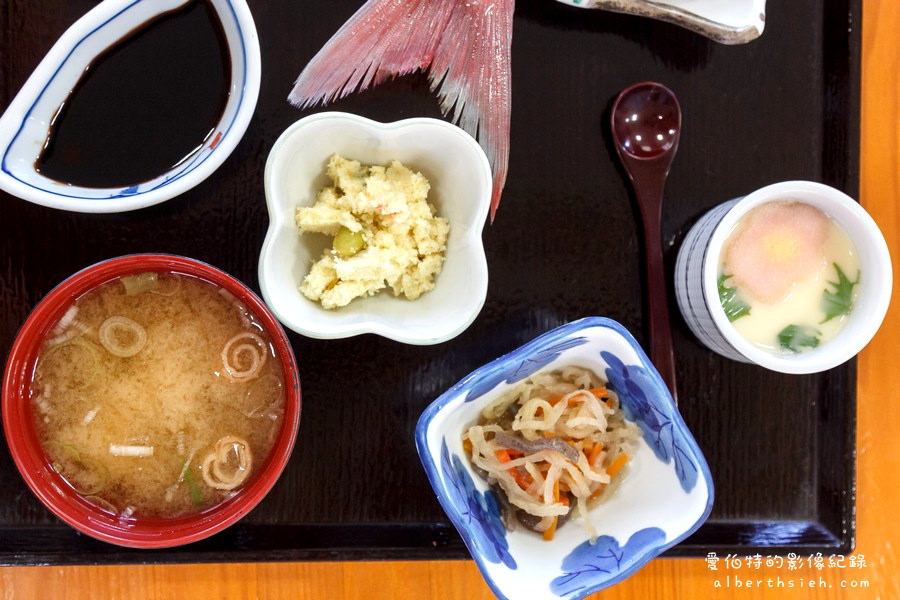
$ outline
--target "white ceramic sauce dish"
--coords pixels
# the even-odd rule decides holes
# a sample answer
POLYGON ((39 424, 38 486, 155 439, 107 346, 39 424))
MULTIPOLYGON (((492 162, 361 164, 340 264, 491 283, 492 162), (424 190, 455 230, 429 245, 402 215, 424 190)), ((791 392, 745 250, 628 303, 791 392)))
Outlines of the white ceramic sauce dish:
POLYGON ((721 204, 704 215, 689 231, 678 253, 675 270, 675 288, 679 308, 691 330, 707 347, 725 357, 758 365, 779 372, 795 374, 815 373, 833 368, 849 360, 863 349, 877 332, 887 312, 892 292, 892 271, 890 254, 880 229, 864 209, 846 194, 823 184, 803 181, 790 181, 767 186, 747 196, 721 204), (793 354, 775 354, 756 346, 741 336, 729 321, 719 300, 717 283, 720 257, 725 241, 740 219, 755 207, 774 201, 797 201, 809 204, 823 211, 847 233, 858 253, 861 274, 858 297, 845 324, 834 338, 816 348, 793 354))
POLYGON ((749 42, 761 36, 765 26, 766 0, 557 0, 578 7, 603 9, 649 17, 679 25, 724 44, 741 44, 749 42))
POLYGON ((105 0, 82 17, 63 34, 31 75, 0 119, 0 189, 36 204, 75 212, 106 213, 129 211, 160 203, 191 189, 212 174, 232 152, 246 130, 255 108, 260 86, 260 47, 254 23, 246 0, 210 0, 222 25, 229 49, 231 66, 231 88, 229 98, 214 133, 187 159, 152 180, 125 187, 111 188, 90 188, 71 185, 45 177, 34 166, 47 138, 52 118, 93 60, 136 28, 157 16, 185 5, 188 0, 105 0))
POLYGON ((460 128, 437 119, 417 118, 385 124, 347 113, 327 112, 306 117, 288 128, 274 144, 266 165, 265 186, 270 222, 259 260, 259 278, 262 294, 275 315, 287 327, 308 337, 328 339, 373 333, 404 343, 422 345, 441 343, 458 335, 473 322, 485 302, 489 276, 481 236, 491 197, 491 172, 486 156, 477 142, 460 128), (435 206, 437 215, 449 219, 450 230, 443 268, 435 281, 435 288, 413 301, 396 297, 387 289, 373 296, 357 299, 344 307, 330 311, 303 296, 298 287, 331 241, 329 236, 307 233, 301 236, 295 224, 296 207, 313 205, 319 191, 331 183, 324 170, 329 157, 334 153, 371 165, 384 165, 395 159, 426 177, 432 185, 427 200, 435 206))
POLYGON ((714 489, 709 467, 660 376, 634 338, 620 324, 609 319, 594 317, 575 321, 551 331, 471 373, 432 403, 424 412, 416 425, 416 446, 428 478, 444 510, 461 535, 493 593, 503 600, 576 600, 623 581, 663 551, 685 539, 705 522, 713 505, 714 489), (590 508, 587 515, 599 536, 593 545, 579 516, 572 517, 549 542, 523 527, 508 532, 502 523, 498 498, 472 466, 462 444, 462 434, 477 421, 483 408, 536 372, 552 371, 569 366, 585 367, 607 381, 607 387, 617 394, 626 416, 640 427, 643 434, 620 480, 605 499, 590 508))

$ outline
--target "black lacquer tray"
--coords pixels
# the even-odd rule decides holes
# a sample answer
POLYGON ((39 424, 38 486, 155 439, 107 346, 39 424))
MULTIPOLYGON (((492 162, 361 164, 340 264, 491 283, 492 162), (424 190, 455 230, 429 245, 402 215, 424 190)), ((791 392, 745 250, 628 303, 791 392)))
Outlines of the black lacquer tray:
MULTIPOLYGON (((487 303, 476 322, 455 340, 432 347, 407 346, 371 335, 333 341, 310 340, 291 333, 303 384, 303 412, 298 443, 287 469, 268 497, 241 523, 205 541, 173 550, 141 551, 120 549, 80 535, 53 517, 28 490, 0 443, 0 564, 40 564, 466 557, 466 550, 435 499, 416 455, 412 433, 419 414, 436 396, 475 368, 556 326, 590 314, 613 317, 646 341, 637 212, 615 160, 606 124, 611 100, 625 86, 647 78, 664 82, 679 95, 684 109, 684 133, 668 186, 664 228, 670 270, 682 235, 710 207, 773 182, 795 178, 822 181, 857 197, 861 0, 798 0, 770 3, 765 36, 747 46, 725 47, 673 26, 630 16, 572 8, 549 0, 521 0, 516 13, 513 52, 514 97, 509 178, 496 223, 483 232, 491 274, 487 303)), ((681 410, 708 460, 716 486, 716 502, 709 522, 667 555, 700 556, 712 551, 750 553, 847 553, 854 543, 856 362, 813 376, 784 376, 717 357, 693 339, 672 304, 681 410)), ((158 207, 107 217, 44 209, 0 192, 0 352, 5 357, 21 322, 45 293, 75 270, 109 257, 141 251, 173 252, 208 261, 257 288, 257 259, 267 222, 261 175, 268 151, 280 132, 304 114, 285 103, 291 83, 304 65, 363 0, 250 0, 262 43, 263 75, 259 106, 245 137, 223 167, 195 189, 158 207)), ((95 1, 0 0, 0 107, 4 109, 57 37, 95 1)), ((333 108, 387 121, 414 116, 440 116, 424 76, 409 76, 339 102, 333 108)))

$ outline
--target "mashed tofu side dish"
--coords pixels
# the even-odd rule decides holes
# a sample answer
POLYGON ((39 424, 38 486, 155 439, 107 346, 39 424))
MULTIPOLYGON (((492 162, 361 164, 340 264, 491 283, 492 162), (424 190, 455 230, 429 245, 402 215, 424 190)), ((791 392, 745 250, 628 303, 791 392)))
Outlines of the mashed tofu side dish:
POLYGON ((414 300, 434 288, 434 280, 442 268, 449 230, 448 220, 435 216, 434 207, 427 202, 430 184, 424 176, 393 160, 388 166, 368 166, 334 154, 329 160, 326 171, 334 186, 322 189, 313 207, 298 207, 294 216, 300 233, 318 233, 335 236, 333 244, 312 267, 299 289, 310 300, 320 302, 325 309, 343 307, 356 298, 372 295, 389 286, 395 295, 414 300))

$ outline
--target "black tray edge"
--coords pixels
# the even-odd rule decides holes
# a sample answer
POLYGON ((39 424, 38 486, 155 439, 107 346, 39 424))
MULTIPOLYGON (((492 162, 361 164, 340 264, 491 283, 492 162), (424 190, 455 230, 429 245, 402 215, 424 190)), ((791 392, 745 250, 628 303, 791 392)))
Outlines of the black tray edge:
MULTIPOLYGON (((108 545, 62 527, 35 527, 7 530, 5 544, 10 550, 0 553, 0 566, 152 564, 375 560, 424 560, 469 559, 469 554, 451 525, 373 525, 363 529, 354 526, 334 525, 287 527, 276 525, 234 526, 210 540, 177 548, 150 550, 121 549, 111 552, 108 545), (45 549, 39 553, 30 552, 37 539, 45 549), (336 539, 343 540, 340 546, 333 545, 336 539), (231 548, 230 552, 222 552, 221 547, 231 548)), ((817 522, 742 522, 709 524, 699 530, 684 544, 674 547, 662 555, 668 557, 699 557, 709 553, 745 555, 759 553, 765 556, 802 552, 812 554, 821 551, 824 555, 849 553, 849 546, 817 522)))

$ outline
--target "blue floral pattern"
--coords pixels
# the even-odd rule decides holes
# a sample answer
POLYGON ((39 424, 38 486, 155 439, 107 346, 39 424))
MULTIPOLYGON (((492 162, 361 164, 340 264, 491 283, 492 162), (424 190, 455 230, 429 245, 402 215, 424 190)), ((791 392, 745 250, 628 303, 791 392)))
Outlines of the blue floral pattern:
POLYGON ((138 193, 138 185, 134 185, 124 189, 119 193, 117 197, 122 197, 134 195, 138 193))
POLYGON ((442 440, 441 470, 447 482, 447 497, 463 520, 467 521, 462 525, 471 536, 472 543, 478 547, 472 551, 477 551, 488 561, 494 563, 502 563, 512 570, 517 568, 516 562, 509 552, 509 547, 506 537, 507 533, 503 524, 499 507, 492 492, 480 493, 458 456, 454 455, 451 460, 446 440, 442 440))
POLYGON ((617 394, 628 418, 636 422, 643 430, 644 438, 659 459, 667 464, 674 461, 675 470, 682 488, 689 493, 697 483, 699 468, 692 456, 684 431, 675 422, 674 408, 663 400, 668 397, 667 390, 661 389, 661 383, 643 367, 635 365, 626 366, 619 358, 609 352, 603 351, 600 355, 610 367, 605 371, 609 387, 617 394))
POLYGON ((657 555, 689 536, 706 520, 712 507, 713 487, 708 467, 658 374, 636 341, 620 324, 605 318, 590 317, 564 325, 543 335, 468 375, 434 401, 422 414, 416 427, 416 445, 428 478, 449 517, 461 535, 491 589, 500 600, 553 596, 576 600, 624 580, 657 555), (642 428, 643 437, 656 458, 677 474, 675 479, 667 478, 661 488, 643 480, 640 468, 631 481, 641 484, 633 492, 645 485, 662 495, 671 509, 634 519, 631 538, 615 538, 608 529, 593 545, 585 541, 570 552, 571 545, 543 544, 539 549, 518 541, 529 532, 508 533, 504 530, 496 495, 492 491, 480 492, 476 485, 482 486, 462 452, 451 454, 446 443, 460 435, 459 419, 435 419, 459 411, 471 416, 478 412, 475 404, 491 399, 486 394, 505 382, 514 384, 543 369, 552 369, 556 360, 567 356, 593 365, 601 356, 606 366, 596 371, 620 397, 627 416, 642 428), (706 502, 702 512, 690 526, 684 527, 672 517, 682 509, 696 512, 706 502), (525 567, 532 564, 541 564, 540 570, 525 567))
POLYGON ((600 536, 593 545, 588 541, 581 544, 565 557, 561 566, 562 574, 551 581, 550 586, 551 591, 560 596, 582 597, 591 593, 604 583, 624 574, 642 563, 642 559, 648 551, 653 551, 664 543, 666 536, 663 530, 655 527, 649 527, 638 531, 621 548, 616 538, 609 536, 600 536))
MULTIPOLYGON (((524 358, 515 367, 499 369, 472 385, 467 394, 465 401, 469 402, 483 395, 502 383, 512 384, 524 380, 555 360, 565 351, 587 343, 587 337, 574 337, 565 339, 524 358)), ((516 351, 526 353, 532 343, 516 351)))

